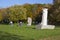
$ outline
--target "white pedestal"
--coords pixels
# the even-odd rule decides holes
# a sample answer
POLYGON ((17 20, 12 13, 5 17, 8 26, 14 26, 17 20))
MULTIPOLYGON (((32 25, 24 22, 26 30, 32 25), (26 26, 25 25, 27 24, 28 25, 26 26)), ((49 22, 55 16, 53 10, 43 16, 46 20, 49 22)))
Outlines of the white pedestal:
POLYGON ((41 29, 55 29, 55 26, 53 25, 41 25, 41 29))
POLYGON ((36 26, 36 29, 55 29, 55 25, 40 25, 40 24, 36 26))

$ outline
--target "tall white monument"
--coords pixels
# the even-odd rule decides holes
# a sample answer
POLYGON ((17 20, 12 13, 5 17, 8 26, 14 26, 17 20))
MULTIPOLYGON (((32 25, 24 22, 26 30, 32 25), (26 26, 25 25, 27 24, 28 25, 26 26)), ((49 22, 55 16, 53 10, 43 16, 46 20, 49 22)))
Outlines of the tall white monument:
POLYGON ((45 8, 43 9, 42 20, 42 25, 47 25, 47 22, 48 10, 49 9, 45 8))
POLYGON ((43 10, 42 19, 41 25, 40 23, 38 26, 38 28, 45 29, 54 29, 56 27, 53 25, 48 25, 48 9, 46 8, 41 9, 43 10))

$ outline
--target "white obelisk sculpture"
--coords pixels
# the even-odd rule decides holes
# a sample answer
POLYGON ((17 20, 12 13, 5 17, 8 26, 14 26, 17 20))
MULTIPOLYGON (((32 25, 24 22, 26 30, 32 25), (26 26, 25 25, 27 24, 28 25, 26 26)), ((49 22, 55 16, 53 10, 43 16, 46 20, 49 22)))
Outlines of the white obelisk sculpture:
POLYGON ((41 25, 41 29, 54 29, 55 27, 55 25, 48 25, 48 9, 47 8, 43 8, 42 20, 41 25))
POLYGON ((42 20, 42 25, 47 25, 47 22, 48 10, 49 9, 45 8, 43 9, 42 20))

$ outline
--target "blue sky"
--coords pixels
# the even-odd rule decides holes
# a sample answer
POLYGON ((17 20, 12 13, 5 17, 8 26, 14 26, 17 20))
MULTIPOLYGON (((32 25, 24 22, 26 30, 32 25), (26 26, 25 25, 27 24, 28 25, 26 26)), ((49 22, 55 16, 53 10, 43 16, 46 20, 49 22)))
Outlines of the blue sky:
POLYGON ((3 8, 15 5, 17 4, 20 5, 27 3, 32 4, 40 3, 41 4, 49 4, 47 3, 52 4, 53 2, 53 0, 0 0, 0 8, 3 8))

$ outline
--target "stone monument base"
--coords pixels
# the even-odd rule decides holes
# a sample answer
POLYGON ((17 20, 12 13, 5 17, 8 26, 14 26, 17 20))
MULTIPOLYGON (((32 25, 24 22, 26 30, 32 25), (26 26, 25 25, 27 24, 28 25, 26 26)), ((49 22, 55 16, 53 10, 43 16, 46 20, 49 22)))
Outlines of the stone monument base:
POLYGON ((36 28, 39 29, 55 29, 55 25, 37 25, 36 28))

